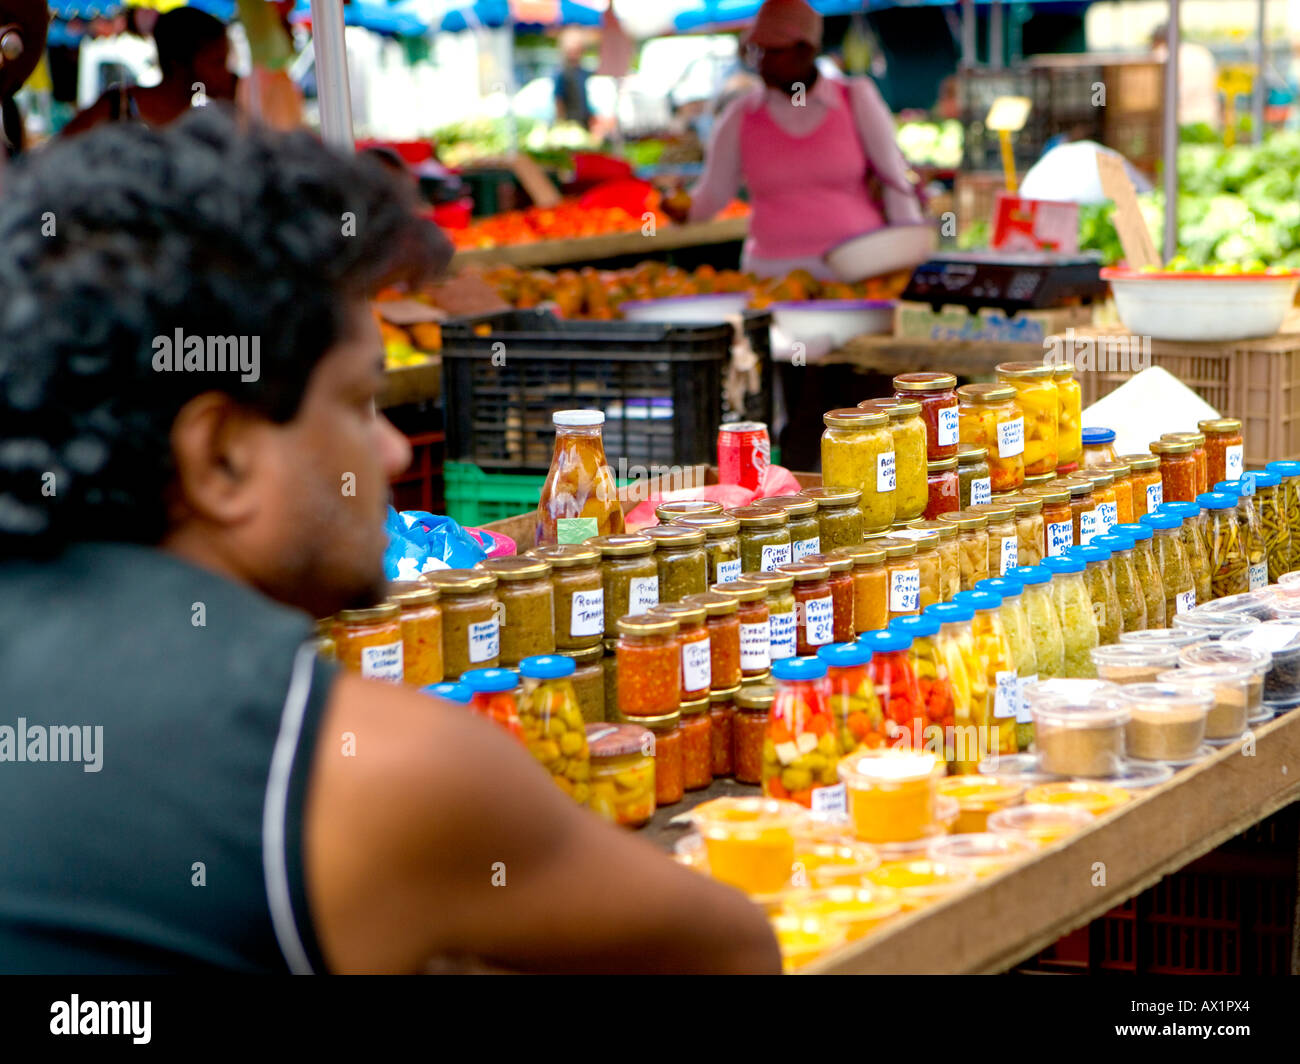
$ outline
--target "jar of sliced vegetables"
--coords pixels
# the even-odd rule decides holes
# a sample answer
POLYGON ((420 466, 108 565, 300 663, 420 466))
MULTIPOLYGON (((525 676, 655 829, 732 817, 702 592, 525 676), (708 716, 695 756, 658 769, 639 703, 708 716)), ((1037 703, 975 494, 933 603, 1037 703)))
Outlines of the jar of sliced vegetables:
POLYGON ((1026 475, 1039 475, 1054 472, 1058 463, 1059 446, 1058 442, 1059 400, 1053 366, 1039 362, 1005 362, 997 365, 995 369, 997 381, 1011 386, 1015 391, 1014 403, 1024 418, 1024 470, 1026 475))
POLYGON ((1022 486, 1025 473, 1025 419, 1014 403, 1015 389, 1005 384, 969 384, 958 388, 960 439, 962 443, 986 447, 992 491, 1011 491, 1022 486))

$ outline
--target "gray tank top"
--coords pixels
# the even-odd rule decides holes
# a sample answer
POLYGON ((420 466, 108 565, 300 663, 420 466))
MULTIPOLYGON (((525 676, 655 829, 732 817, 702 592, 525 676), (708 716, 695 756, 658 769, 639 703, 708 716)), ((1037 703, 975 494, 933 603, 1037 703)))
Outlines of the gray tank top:
POLYGON ((151 973, 206 970, 250 972, 324 971, 324 964, 309 916, 303 875, 303 805, 317 733, 335 668, 315 658, 309 617, 156 549, 125 544, 87 543, 72 546, 54 561, 0 561, 0 967, 12 973, 151 973))

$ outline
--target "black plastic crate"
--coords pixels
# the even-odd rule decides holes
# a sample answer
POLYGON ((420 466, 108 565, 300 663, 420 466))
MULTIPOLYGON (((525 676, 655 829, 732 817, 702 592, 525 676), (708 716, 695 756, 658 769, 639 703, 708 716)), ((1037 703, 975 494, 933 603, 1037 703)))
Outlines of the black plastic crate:
MULTIPOLYGON (((733 338, 732 328, 724 323, 699 325, 564 320, 539 309, 454 319, 443 324, 443 394, 447 426, 447 455, 450 460, 472 462, 487 472, 545 473, 551 462, 554 438, 552 414, 559 409, 590 408, 605 411, 604 441, 607 457, 619 476, 620 460, 628 466, 681 465, 713 462, 723 410, 722 386, 733 338)), ((746 331, 758 356, 766 394, 754 398, 770 410, 771 370, 767 312, 746 314, 746 331)))

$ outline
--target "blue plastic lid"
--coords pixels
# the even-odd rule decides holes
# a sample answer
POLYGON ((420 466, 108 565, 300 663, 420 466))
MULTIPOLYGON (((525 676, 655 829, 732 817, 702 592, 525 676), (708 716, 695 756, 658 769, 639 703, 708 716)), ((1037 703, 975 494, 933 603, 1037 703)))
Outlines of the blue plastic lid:
POLYGON ((924 608, 923 614, 936 617, 943 623, 973 620, 974 611, 972 607, 965 603, 951 601, 944 603, 934 603, 924 608))
POLYGON ((1270 487, 1277 486, 1281 481, 1281 475, 1272 471, 1264 470, 1266 471, 1255 471, 1251 474, 1254 479, 1256 487, 1270 487))
POLYGON ((572 675, 577 667, 573 659, 562 655, 537 655, 523 658, 519 664, 519 671, 524 677, 539 679, 550 679, 566 677, 572 675))
POLYGON ((1112 534, 1121 534, 1129 537, 1135 542, 1146 540, 1153 538, 1153 531, 1150 526, 1139 523, 1126 523, 1113 525, 1110 530, 1112 534))
POLYGON ((1238 498, 1235 494, 1223 492, 1208 492, 1197 495, 1197 503, 1201 508, 1217 510, 1230 509, 1236 506, 1238 498))
POLYGON ((1240 496, 1249 496, 1254 494, 1255 488, 1254 473, 1248 473, 1235 480, 1218 482, 1214 486, 1214 491, 1221 491, 1234 493, 1240 496))
POLYGON ((1119 526, 1112 526, 1110 533, 1094 537, 1089 546, 1099 547, 1111 553, 1131 549, 1134 544, 1132 537, 1124 533, 1115 531, 1119 526))
POLYGON ((1020 566, 1012 569, 1006 575, 1015 578, 1023 584, 1040 584, 1049 582, 1052 576, 1051 572, 1040 565, 1020 566))
POLYGON ((1083 427, 1081 431, 1082 443, 1086 445, 1091 444, 1101 444, 1113 442, 1116 437, 1115 430, 1101 427, 1083 427))
POLYGON ((889 622, 889 629, 902 632, 911 638, 931 636, 937 633, 941 626, 941 621, 932 615, 923 614, 919 615, 898 617, 889 622))
POLYGON ((913 636, 904 631, 892 628, 893 627, 864 633, 860 640, 861 645, 875 652, 883 652, 904 651, 911 647, 913 640, 913 636))
POLYGON ((1081 558, 1088 563, 1109 561, 1113 552, 1105 546, 1098 545, 1095 538, 1089 545, 1079 547, 1076 557, 1081 558))
POLYGON ((467 704, 471 701, 473 692, 463 683, 449 681, 425 686, 421 690, 427 694, 460 704, 467 704))
POLYGON ((1165 511, 1155 511, 1142 516, 1140 522, 1154 529, 1170 529, 1179 528, 1182 523, 1182 519, 1176 515, 1165 511))
POLYGON ((1023 585, 1020 581, 1013 578, 999 577, 1001 578, 988 578, 978 581, 975 585, 974 590, 982 592, 991 592, 999 595, 1003 598, 1010 598, 1020 595, 1023 591, 1023 585))
POLYGON ((1002 603, 1002 595, 994 591, 988 590, 968 590, 957 593, 954 597, 953 601, 965 603, 976 611, 994 609, 1000 607, 1002 603))
POLYGON ((836 643, 819 648, 816 657, 824 662, 828 668, 860 666, 869 662, 871 657, 871 650, 859 643, 836 643))
POLYGON ((1300 476, 1300 461, 1288 460, 1276 460, 1266 464, 1266 470, 1277 474, 1284 477, 1300 476))
POLYGON ((459 682, 475 693, 481 692, 486 693, 509 691, 518 686, 519 678, 512 670, 499 668, 472 669, 462 674, 459 682))
POLYGON ((771 674, 776 680, 791 681, 809 681, 825 677, 827 670, 826 663, 815 657, 791 657, 775 661, 771 667, 771 674))
POLYGON ((1197 503, 1185 501, 1173 501, 1162 503, 1159 509, 1177 516, 1182 519, 1199 517, 1201 507, 1197 503))
POLYGON ((1063 554, 1043 559, 1040 565, 1057 574, 1079 573, 1084 571, 1086 564, 1082 558, 1063 554))

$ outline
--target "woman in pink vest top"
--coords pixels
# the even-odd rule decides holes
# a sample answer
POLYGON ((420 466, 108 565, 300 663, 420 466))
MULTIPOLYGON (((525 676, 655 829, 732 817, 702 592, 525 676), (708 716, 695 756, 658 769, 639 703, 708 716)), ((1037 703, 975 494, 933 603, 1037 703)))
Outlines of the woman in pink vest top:
MULTIPOLYGON (((871 79, 831 76, 816 63, 822 40, 822 18, 804 0, 764 0, 745 44, 755 55, 763 86, 733 101, 719 117, 708 145, 705 173, 691 191, 690 221, 708 220, 733 199, 744 183, 753 213, 740 267, 757 275, 779 277, 802 268, 821 280, 834 278, 822 256, 839 243, 883 226, 922 222, 923 214, 895 139, 894 119, 871 79)), ((821 413, 868 397, 861 378, 855 379, 850 366, 781 365, 784 426, 778 434, 784 466, 806 472, 820 467, 821 413)))

